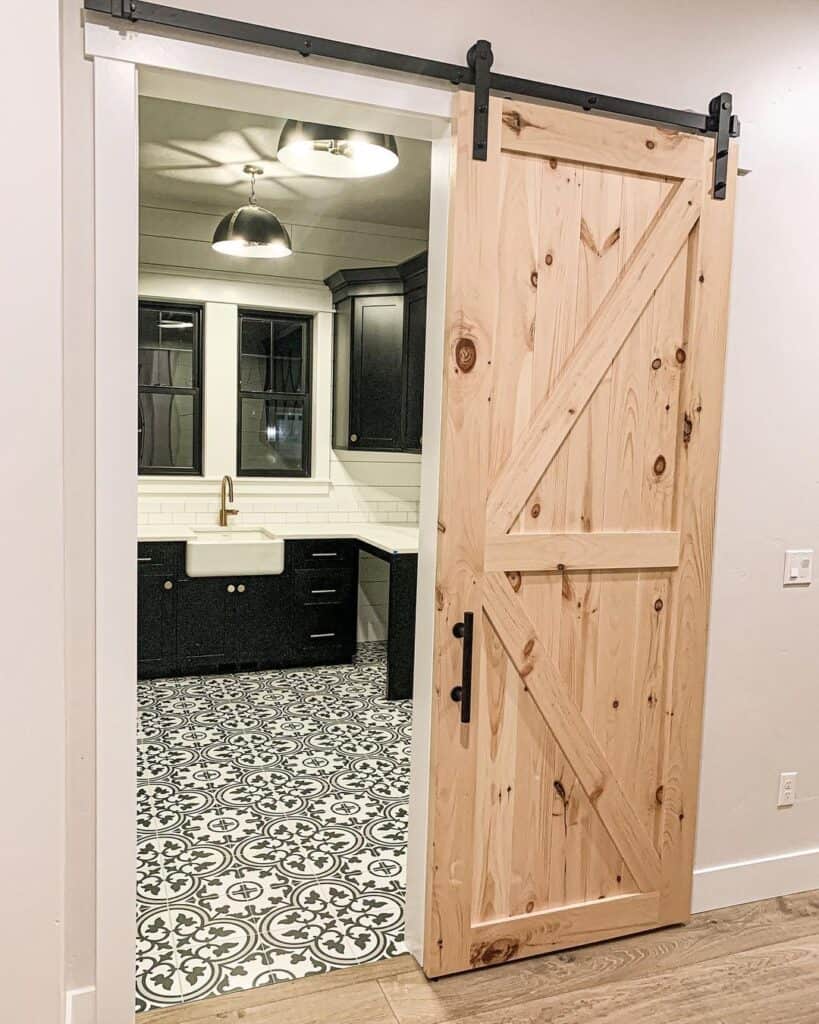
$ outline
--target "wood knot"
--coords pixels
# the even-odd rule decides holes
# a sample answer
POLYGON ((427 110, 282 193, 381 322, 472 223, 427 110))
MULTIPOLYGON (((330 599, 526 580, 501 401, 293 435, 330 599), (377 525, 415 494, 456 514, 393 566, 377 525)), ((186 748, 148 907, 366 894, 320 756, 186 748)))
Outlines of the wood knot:
POLYGON ((532 913, 534 909, 535 906, 534 901, 531 900, 527 902, 526 907, 526 912, 528 913, 532 913))
POLYGON ((619 885, 622 881, 622 876, 618 874, 616 877, 616 881, 619 885))
POLYGON ((564 572, 567 566, 563 563, 557 563, 556 567, 557 571, 562 572, 564 572))
POLYGON ((662 454, 657 456, 654 463, 653 469, 655 476, 661 476, 665 471, 667 463, 665 458, 662 454))
POLYGON ((681 811, 678 816, 680 822, 682 822, 683 821, 685 816, 684 814, 685 813, 681 811))
POLYGON ((533 270, 530 275, 530 283, 533 288, 537 288, 538 280, 538 274, 536 270, 533 270))
POLYGON ((520 115, 517 111, 507 111, 503 113, 502 120, 504 125, 514 131, 519 132, 522 127, 522 119, 520 115))
POLYGON ((687 356, 685 350, 682 348, 677 348, 675 354, 675 358, 678 364, 682 365, 686 360, 687 356))
POLYGON ((699 283, 704 283, 705 279, 704 274, 700 274, 698 279, 699 281, 699 283))
POLYGON ((687 447, 691 439, 693 424, 692 419, 688 413, 685 413, 683 420, 683 432, 682 436, 683 444, 687 447))
POLYGON ((546 253, 544 260, 546 266, 552 266, 554 259, 552 253, 546 253))
POLYGON ((476 362, 477 356, 476 346, 472 340, 468 338, 462 338, 458 340, 455 349, 455 358, 456 364, 459 370, 464 373, 469 373, 474 367, 476 362))
POLYGON ((438 521, 437 526, 437 531, 442 534, 446 532, 446 528, 444 523, 440 521, 438 521))
POLYGON ((656 358, 652 360, 651 366, 653 370, 658 370, 662 367, 662 361, 660 358, 656 358))
POLYGON ((657 598, 654 603, 654 608, 656 612, 660 612, 664 607, 664 603, 661 598, 657 598))
POLYGON ((541 507, 539 503, 535 503, 532 507, 530 511, 532 518, 538 518, 541 511, 541 507))
POLYGON ((568 803, 568 801, 565 789, 562 783, 559 779, 555 779, 553 783, 553 787, 558 796, 564 804, 564 805, 568 803))
POLYGON ((551 169, 556 169, 558 165, 558 162, 556 158, 550 158, 549 160, 549 164, 551 169))
POLYGON ((647 149, 652 150, 654 149, 656 144, 653 140, 649 139, 650 140, 646 140, 645 145, 647 149))
POLYGON ((619 708, 620 704, 619 699, 614 699, 612 703, 612 708, 617 709, 619 708))
POLYGON ((535 642, 533 638, 530 638, 525 645, 523 649, 524 656, 527 657, 530 655, 534 647, 535 642))
POLYGON ((664 786, 660 784, 657 788, 655 792, 655 800, 658 805, 662 805, 664 796, 664 786))
POLYGON ((521 573, 516 571, 506 572, 507 579, 514 592, 518 592, 520 589, 522 581, 521 573))
POLYGON ((511 960, 518 954, 519 940, 515 938, 500 938, 488 943, 480 943, 471 947, 470 954, 470 966, 475 966, 501 963, 511 960))
POLYGON ((657 696, 652 691, 648 696, 647 700, 648 704, 652 707, 656 704, 657 700, 657 696))

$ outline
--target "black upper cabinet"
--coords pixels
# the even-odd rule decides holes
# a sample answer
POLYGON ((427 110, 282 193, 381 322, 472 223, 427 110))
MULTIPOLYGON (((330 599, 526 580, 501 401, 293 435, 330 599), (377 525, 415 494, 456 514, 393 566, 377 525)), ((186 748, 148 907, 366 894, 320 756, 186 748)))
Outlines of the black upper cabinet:
POLYGON ((426 300, 427 256, 425 252, 398 266, 337 271, 326 282, 333 292, 335 310, 334 406, 333 445, 340 449, 419 452, 421 447, 426 300))

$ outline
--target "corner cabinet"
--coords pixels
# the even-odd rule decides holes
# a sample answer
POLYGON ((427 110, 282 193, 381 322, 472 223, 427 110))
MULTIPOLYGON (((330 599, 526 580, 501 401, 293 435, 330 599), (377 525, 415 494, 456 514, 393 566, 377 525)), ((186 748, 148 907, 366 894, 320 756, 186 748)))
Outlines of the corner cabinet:
POLYGON ((427 275, 427 256, 425 252, 397 266, 338 271, 325 281, 332 292, 335 309, 334 336, 334 379, 333 446, 338 449, 357 450, 421 452, 427 275))

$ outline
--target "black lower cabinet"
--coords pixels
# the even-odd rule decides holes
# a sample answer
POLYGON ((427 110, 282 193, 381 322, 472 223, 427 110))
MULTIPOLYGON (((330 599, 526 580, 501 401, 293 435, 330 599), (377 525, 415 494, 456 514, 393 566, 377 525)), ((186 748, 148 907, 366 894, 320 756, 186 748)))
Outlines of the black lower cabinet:
POLYGON ((248 669, 288 665, 292 663, 292 646, 290 635, 293 595, 293 582, 290 576, 256 576, 239 579, 233 597, 235 650, 234 658, 237 668, 248 669))
POLYGON ((178 584, 177 607, 177 650, 180 673, 185 674, 195 674, 227 670, 233 664, 235 643, 233 633, 234 595, 228 591, 228 586, 235 585, 225 578, 196 578, 180 577, 178 584))
POLYGON ((185 572, 185 543, 140 543, 138 547, 138 677, 144 679, 178 675, 192 675, 351 662, 355 653, 356 641, 359 550, 364 549, 390 563, 390 584, 386 698, 403 699, 412 695, 417 556, 389 554, 353 540, 287 540, 283 574, 272 576, 216 577, 191 578, 185 572))
POLYGON ((176 594, 178 545, 174 544, 138 544, 138 674, 140 678, 154 678, 172 674, 176 669, 177 623, 176 594))
POLYGON ((153 678, 166 675, 174 670, 176 659, 176 594, 174 581, 155 575, 140 575, 138 579, 138 673, 141 678, 153 678))
POLYGON ((357 603, 357 547, 354 541, 286 541, 284 573, 273 576, 213 577, 192 578, 185 574, 185 543, 140 543, 139 550, 138 678, 211 673, 350 662, 355 652, 357 603))

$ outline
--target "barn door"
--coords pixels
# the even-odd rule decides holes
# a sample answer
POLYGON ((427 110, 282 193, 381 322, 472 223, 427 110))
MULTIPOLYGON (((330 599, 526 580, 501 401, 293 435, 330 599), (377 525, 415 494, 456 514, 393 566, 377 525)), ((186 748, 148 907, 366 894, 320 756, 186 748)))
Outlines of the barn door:
POLYGON ((425 971, 435 976, 682 921, 689 915, 735 172, 733 163, 726 202, 711 199, 713 139, 497 98, 491 105, 488 161, 471 160, 471 96, 459 103, 451 222, 437 588, 436 652, 425 971))

